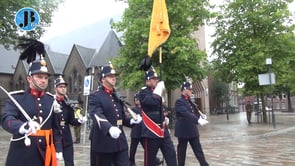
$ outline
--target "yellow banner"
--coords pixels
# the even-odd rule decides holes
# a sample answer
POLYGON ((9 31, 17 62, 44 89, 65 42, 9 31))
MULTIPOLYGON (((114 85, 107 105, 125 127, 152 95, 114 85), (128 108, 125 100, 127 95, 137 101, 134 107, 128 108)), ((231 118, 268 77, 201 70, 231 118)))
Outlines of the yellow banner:
POLYGON ((155 50, 156 49, 168 39, 170 35, 170 31, 168 14, 166 6, 165 0, 154 0, 152 13, 151 20, 149 37, 148 46, 148 56, 152 57, 152 55, 155 50))

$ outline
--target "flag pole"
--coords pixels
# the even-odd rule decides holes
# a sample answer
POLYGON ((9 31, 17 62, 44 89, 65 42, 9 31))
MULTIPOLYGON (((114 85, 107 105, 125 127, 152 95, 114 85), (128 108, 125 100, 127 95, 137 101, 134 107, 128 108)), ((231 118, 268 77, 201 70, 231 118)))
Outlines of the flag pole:
POLYGON ((162 48, 160 45, 159 50, 159 60, 160 74, 160 80, 162 80, 162 48))
POLYGON ((161 75, 162 54, 161 45, 169 38, 171 30, 170 29, 168 15, 167 9, 166 5, 165 0, 153 0, 153 5, 151 17, 150 28, 148 44, 148 52, 146 57, 142 60, 139 68, 143 70, 147 71, 151 65, 152 65, 151 60, 152 55, 157 48, 160 47, 159 49, 160 53, 159 51, 160 75, 161 75))

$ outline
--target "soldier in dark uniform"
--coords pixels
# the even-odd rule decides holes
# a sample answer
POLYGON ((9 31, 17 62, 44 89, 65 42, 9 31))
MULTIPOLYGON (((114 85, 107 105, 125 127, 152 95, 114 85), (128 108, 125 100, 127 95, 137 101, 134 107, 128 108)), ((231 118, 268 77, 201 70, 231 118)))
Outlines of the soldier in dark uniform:
POLYGON ((187 143, 189 142, 195 155, 199 162, 201 166, 206 166, 210 165, 206 162, 205 158, 200 142, 199 138, 199 134, 197 126, 197 124, 204 125, 208 123, 208 121, 204 119, 199 115, 194 114, 195 108, 196 110, 195 105, 191 102, 190 97, 192 94, 192 87, 191 83, 187 82, 182 83, 181 92, 181 96, 180 98, 176 100, 175 105, 176 119, 175 128, 175 135, 178 139, 177 152, 178 162, 178 166, 184 166, 185 164, 186 153, 187 147, 187 143))
MULTIPOLYGON (((135 156, 138 144, 141 143, 142 147, 144 147, 143 144, 141 137, 141 129, 142 123, 133 126, 131 130, 130 137, 131 137, 130 150, 129 158, 131 165, 132 166, 136 166, 135 161, 135 156)), ((138 94, 135 94, 134 96, 134 100, 135 106, 131 109, 135 112, 134 113, 142 115, 141 114, 141 108, 140 101, 138 99, 138 94)))
POLYGON ((129 166, 130 164, 128 154, 128 145, 125 134, 123 129, 123 125, 126 126, 131 127, 131 125, 141 123, 141 118, 139 114, 137 120, 131 119, 125 115, 123 102, 116 94, 115 86, 116 82, 116 73, 111 64, 108 66, 102 67, 99 76, 102 85, 95 91, 89 95, 89 112, 91 117, 93 121, 91 129, 90 137, 91 145, 91 166, 111 166, 112 164, 115 166, 129 166))
POLYGON ((48 79, 50 74, 48 71, 44 57, 46 54, 43 43, 32 39, 23 39, 23 43, 19 44, 19 48, 24 49, 20 56, 21 61, 22 60, 26 59, 29 64, 29 69, 27 77, 27 80, 29 84, 29 89, 23 92, 11 95, 9 100, 6 102, 2 119, 2 127, 13 135, 11 141, 6 162, 6 166, 26 166, 30 165, 39 166, 57 166, 56 152, 53 142, 53 133, 57 130, 55 140, 58 141, 62 138, 58 131, 58 124, 55 120, 56 113, 53 107, 54 98, 53 95, 45 91, 48 85, 48 79))
POLYGON ((62 138, 61 142, 56 142, 56 144, 61 144, 61 145, 57 147, 62 147, 62 149, 56 149, 56 152, 58 152, 58 154, 57 158, 61 160, 63 156, 65 166, 74 166, 74 156, 73 141, 71 132, 70 127, 70 125, 77 126, 81 126, 81 124, 85 123, 87 119, 87 118, 81 115, 77 117, 79 118, 75 118, 74 111, 74 107, 73 103, 70 103, 68 98, 67 97, 66 92, 67 94, 67 84, 64 80, 62 76, 57 77, 54 82, 56 104, 58 104, 61 110, 59 114, 57 114, 58 121, 60 125, 60 130, 62 134, 62 138))
POLYGON ((166 125, 163 111, 163 107, 162 102, 163 100, 161 95, 165 88, 163 81, 158 82, 158 78, 157 74, 153 68, 150 68, 145 74, 145 81, 146 87, 142 88, 138 95, 141 103, 143 123, 142 128, 142 137, 144 141, 144 155, 145 153, 144 164, 146 166, 152 166, 156 165, 156 156, 159 149, 161 149, 166 162, 168 166, 174 166, 177 164, 176 159, 176 154, 173 143, 171 139, 170 134, 166 125))
MULTIPOLYGON (((137 149, 138 144, 140 143, 144 149, 144 144, 142 139, 141 136, 142 127, 142 123, 141 123, 137 125, 133 125, 130 135, 131 139, 130 148, 129 158, 130 160, 131 166, 136 166, 135 161, 135 156, 137 149)), ((134 97, 134 101, 135 105, 132 109, 134 113, 142 115, 141 114, 141 105, 138 96, 138 94, 135 94, 134 97)), ((157 157, 156 160, 156 164, 159 165, 163 163, 164 162, 157 157)), ((164 113, 165 115, 165 111, 166 111, 165 109, 164 113)), ((168 120, 169 122, 169 119, 168 120)))

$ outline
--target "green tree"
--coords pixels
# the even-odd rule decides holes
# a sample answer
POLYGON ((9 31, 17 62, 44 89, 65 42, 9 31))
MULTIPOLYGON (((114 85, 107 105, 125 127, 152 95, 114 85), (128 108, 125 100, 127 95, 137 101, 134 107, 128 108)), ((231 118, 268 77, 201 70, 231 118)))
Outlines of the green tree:
POLYGON ((211 94, 212 94, 215 101, 214 103, 217 105, 213 106, 218 110, 222 110, 225 109, 225 105, 229 98, 229 88, 228 84, 217 79, 218 80, 214 80, 214 82, 212 84, 211 94))
MULTIPOLYGON (((212 44, 213 48, 213 55, 217 57, 213 62, 222 80, 228 82, 232 81, 243 82, 245 83, 245 91, 252 92, 259 91, 262 95, 270 89, 267 86, 263 87, 259 86, 258 74, 267 73, 269 68, 265 65, 266 58, 271 57, 273 62, 272 69, 276 75, 276 79, 281 81, 283 76, 291 70, 286 67, 290 64, 291 59, 294 59, 295 52, 294 33, 294 25, 291 19, 291 14, 288 8, 288 4, 294 0, 283 0, 279 1, 267 0, 234 0, 236 1, 228 0, 222 6, 215 21, 216 31, 214 35, 215 39, 212 44)), ((277 84, 281 82, 277 80, 277 84)))
MULTIPOLYGON (((163 59, 162 68, 162 80, 164 80, 166 88, 168 92, 177 88, 180 86, 180 82, 184 81, 184 74, 193 78, 193 80, 201 80, 204 76, 204 71, 199 64, 206 58, 205 52, 198 49, 198 42, 192 36, 195 31, 204 24, 204 20, 210 17, 210 13, 207 9, 208 1, 200 0, 176 0, 172 1, 166 0, 169 18, 169 22, 171 30, 171 34, 169 38, 162 46, 162 55, 163 59)), ((119 69, 121 76, 121 87, 136 90, 143 86, 143 79, 144 72, 137 69, 143 57, 147 55, 147 51, 149 32, 152 8, 153 4, 153 0, 128 0, 129 7, 124 12, 122 21, 114 24, 115 30, 123 32, 122 40, 124 44, 120 53, 120 56, 114 60, 114 64, 119 69)), ((157 49, 152 57, 153 65, 159 74, 159 52, 157 49)))
POLYGON ((65 0, 12 0, 14 1, 8 0, 1 0, 0 3, 0 16, 1 14, 0 24, 1 28, 0 29, 0 44, 1 44, 7 47, 10 45, 14 45, 16 41, 16 39, 22 36, 30 37, 39 39, 45 31, 44 28, 49 26, 52 21, 51 19, 53 12, 57 9, 58 5, 59 4, 63 2, 65 0), (34 9, 39 13, 40 17, 40 26, 37 26, 35 30, 33 31, 20 31, 15 24, 14 20, 16 12, 21 9, 25 7, 30 7, 34 9))

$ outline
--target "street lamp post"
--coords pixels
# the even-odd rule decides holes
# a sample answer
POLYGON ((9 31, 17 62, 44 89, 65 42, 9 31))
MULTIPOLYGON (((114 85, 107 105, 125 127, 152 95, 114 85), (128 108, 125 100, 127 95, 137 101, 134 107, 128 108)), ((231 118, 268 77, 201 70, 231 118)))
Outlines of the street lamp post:
POLYGON ((227 96, 226 104, 227 110, 227 114, 226 115, 228 121, 229 119, 229 110, 230 112, 229 108, 230 110, 229 103, 229 98, 227 96))
MULTIPOLYGON (((91 70, 90 79, 89 92, 86 93, 88 94, 85 94, 85 86, 84 89, 84 95, 86 95, 85 107, 84 109, 85 111, 85 115, 83 115, 87 117, 88 113, 87 111, 88 109, 88 97, 91 91, 93 90, 94 80, 95 67, 93 66, 92 65, 91 70)), ((83 140, 83 144, 87 143, 86 142, 86 139, 87 125, 88 127, 87 123, 84 123, 83 140)), ((91 119, 88 119, 88 123, 89 123, 91 119)), ((85 85, 85 80, 84 83, 85 85)))
MULTIPOLYGON (((273 97, 272 82, 272 72, 271 68, 272 64, 272 59, 270 58, 266 58, 266 65, 270 66, 269 67, 269 77, 270 89, 271 99, 271 103, 272 119, 272 123, 274 128, 276 127, 275 122, 274 108, 273 105, 273 97)), ((269 120, 270 118, 270 111, 269 113, 269 120)))

